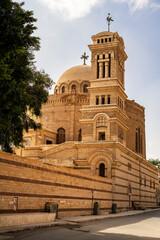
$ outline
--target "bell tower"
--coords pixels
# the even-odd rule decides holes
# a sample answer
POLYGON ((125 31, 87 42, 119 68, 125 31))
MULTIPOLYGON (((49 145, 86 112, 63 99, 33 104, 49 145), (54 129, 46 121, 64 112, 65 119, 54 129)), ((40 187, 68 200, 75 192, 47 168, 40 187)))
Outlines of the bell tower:
POLYGON ((116 33, 108 32, 101 32, 96 35, 92 36, 93 44, 89 45, 92 54, 91 61, 92 69, 94 73, 94 79, 101 81, 107 80, 121 85, 121 86, 124 90, 124 70, 125 72, 124 65, 125 61, 127 58, 127 53, 126 55, 125 50, 124 43, 122 37, 119 36, 117 32, 116 33))
MULTIPOLYGON (((90 82, 90 87, 87 88, 90 94, 90 105, 82 107, 81 111, 82 113, 82 141, 104 141, 119 142, 126 146, 126 135, 128 128, 127 124, 128 122, 128 117, 126 113, 125 107, 125 103, 127 98, 125 91, 124 80, 124 74, 125 70, 124 66, 127 56, 125 49, 123 38, 116 32, 105 31, 92 36, 93 43, 89 46, 91 53, 91 67, 93 75, 93 79, 90 82)), ((112 19, 108 15, 107 21, 109 21, 109 25, 112 19)))

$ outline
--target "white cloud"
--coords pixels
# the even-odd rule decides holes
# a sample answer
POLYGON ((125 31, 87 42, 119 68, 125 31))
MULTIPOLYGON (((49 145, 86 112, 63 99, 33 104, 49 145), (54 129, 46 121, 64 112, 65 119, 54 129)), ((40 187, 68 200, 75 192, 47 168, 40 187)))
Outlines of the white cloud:
MULTIPOLYGON (((108 0, 37 0, 48 7, 51 11, 55 12, 59 12, 65 20, 71 20, 83 17, 90 13, 90 12, 93 7, 98 5, 108 0)), ((140 10, 146 7, 150 7, 156 9, 160 8, 160 3, 156 3, 158 2, 155 0, 111 0, 111 1, 119 3, 124 3, 128 4, 129 8, 132 12, 139 10, 140 10)))
POLYGON ((39 0, 39 1, 47 6, 53 11, 56 12, 60 12, 64 18, 70 20, 83 17, 87 15, 95 5, 101 4, 105 0, 39 0))
POLYGON ((135 11, 140 10, 146 7, 154 8, 156 9, 160 8, 160 3, 157 3, 156 0, 113 0, 114 2, 123 3, 127 3, 130 9, 130 10, 134 12, 135 11))

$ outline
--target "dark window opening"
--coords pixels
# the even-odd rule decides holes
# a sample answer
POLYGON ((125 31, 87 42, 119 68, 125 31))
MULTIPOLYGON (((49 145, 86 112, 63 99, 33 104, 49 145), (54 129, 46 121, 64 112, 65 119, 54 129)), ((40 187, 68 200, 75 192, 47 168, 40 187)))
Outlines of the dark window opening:
POLYGON ((105 177, 105 164, 103 163, 102 162, 99 166, 99 176, 104 177, 105 177))
POLYGON ((82 141, 82 129, 79 130, 78 141, 82 141))
POLYGON ((109 105, 111 101, 110 96, 107 96, 107 102, 109 105))
POLYGON ((111 54, 109 54, 109 68, 108 77, 111 77, 111 54))
POLYGON ((72 90, 76 90, 76 85, 72 85, 72 90))
POLYGON ((153 187, 155 190, 155 180, 153 180, 153 187))
POLYGON ((52 144, 52 141, 48 140, 46 140, 46 144, 52 144))
POLYGON ((103 59, 105 59, 105 54, 103 54, 103 59))
POLYGON ((103 62, 103 78, 105 78, 105 62, 103 62))
POLYGON ((138 128, 138 143, 139 141, 138 147, 138 151, 140 154, 140 128, 138 128))
POLYGON ((140 137, 140 153, 142 153, 142 134, 140 137))
POLYGON ((57 131, 57 144, 61 144, 61 143, 65 142, 65 129, 61 128, 60 127, 57 131))
POLYGON ((101 43, 103 43, 103 39, 101 39, 101 43))
POLYGON ((65 87, 63 85, 62 89, 62 93, 65 93, 65 87))
POLYGON ((105 104, 105 96, 102 96, 101 100, 101 104, 105 104))
POLYGON ((128 163, 128 170, 131 171, 131 163, 128 163))
POLYGON ((100 140, 104 141, 105 139, 105 132, 99 132, 98 140, 99 140, 102 141, 100 140))
POLYGON ((146 175, 144 178, 144 186, 146 186, 146 175))
POLYGON ((97 55, 97 78, 99 78, 99 64, 98 59, 99 61, 99 55, 97 55))
POLYGON ((100 42, 99 38, 97 41, 98 45, 100 42))
POLYGON ((96 99, 96 105, 100 104, 99 103, 99 96, 97 96, 96 99))
POLYGON ((86 83, 83 87, 83 91, 84 93, 88 93, 88 88, 87 90, 88 85, 86 83))
POLYGON ((135 138, 135 151, 138 153, 142 153, 142 145, 143 143, 142 138, 142 134, 140 128, 138 128, 136 129, 135 138))
POLYGON ((152 188, 152 180, 150 178, 150 188, 152 188))
POLYGON ((138 135, 136 131, 135 138, 135 144, 136 152, 138 152, 138 135))
POLYGON ((107 42, 107 38, 105 38, 105 42, 107 42))
POLYGON ((109 38, 109 42, 111 42, 111 38, 109 38))
POLYGON ((123 133, 121 131, 118 136, 120 140, 123 140, 123 133))

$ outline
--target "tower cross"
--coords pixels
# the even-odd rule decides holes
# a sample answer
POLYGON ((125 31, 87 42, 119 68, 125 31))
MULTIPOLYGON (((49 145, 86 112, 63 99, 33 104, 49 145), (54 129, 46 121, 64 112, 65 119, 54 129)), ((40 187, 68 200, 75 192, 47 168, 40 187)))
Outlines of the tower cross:
POLYGON ((81 57, 81 59, 84 59, 84 61, 83 65, 86 65, 86 60, 87 60, 89 56, 86 55, 86 52, 84 52, 84 53, 81 57))
POLYGON ((110 13, 108 13, 108 17, 106 19, 108 23, 108 33, 110 30, 110 22, 115 20, 112 19, 112 17, 110 17, 110 13))

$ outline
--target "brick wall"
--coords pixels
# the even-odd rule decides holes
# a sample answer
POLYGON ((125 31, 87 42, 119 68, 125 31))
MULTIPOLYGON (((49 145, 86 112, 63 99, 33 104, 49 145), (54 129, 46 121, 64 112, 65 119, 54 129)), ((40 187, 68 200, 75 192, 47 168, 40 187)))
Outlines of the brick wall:
POLYGON ((82 215, 92 214, 94 202, 98 201, 100 205, 100 214, 111 211, 112 200, 111 193, 112 183, 111 185, 111 180, 94 176, 90 176, 72 169, 62 168, 48 165, 39 161, 20 157, 19 156, 6 153, 0 152, 0 213, 23 212, 37 212, 44 211, 45 202, 53 202, 58 204, 58 217, 69 215, 82 215), (16 211, 14 205, 14 198, 18 197, 18 207, 16 211))

